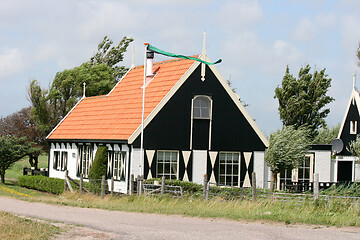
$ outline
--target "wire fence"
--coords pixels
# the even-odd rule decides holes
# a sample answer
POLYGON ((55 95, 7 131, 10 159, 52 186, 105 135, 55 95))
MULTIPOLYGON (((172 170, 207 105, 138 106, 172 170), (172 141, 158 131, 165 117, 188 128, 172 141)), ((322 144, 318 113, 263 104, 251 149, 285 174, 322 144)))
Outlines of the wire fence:
MULTIPOLYGON (((252 187, 248 188, 233 186, 229 186, 221 185, 208 181, 206 174, 204 177, 204 183, 202 187, 204 200, 209 200, 219 198, 219 197, 226 200, 247 200, 254 201, 267 199, 273 201, 294 201, 300 204, 308 202, 313 202, 319 204, 323 204, 326 206, 330 206, 332 202, 341 202, 344 204, 349 204, 353 206, 360 207, 360 197, 343 196, 323 195, 319 195, 319 182, 317 181, 318 177, 316 177, 312 187, 314 192, 304 193, 276 192, 272 192, 268 190, 260 189, 256 189, 256 178, 255 173, 253 173, 252 180, 252 187)), ((149 196, 166 195, 171 197, 180 198, 184 197, 185 193, 181 186, 165 184, 165 177, 161 178, 161 183, 155 182, 152 184, 148 183, 144 183, 144 177, 138 176, 135 180, 132 174, 129 184, 129 190, 128 194, 133 194, 149 196)), ((101 179, 93 179, 90 181, 85 182, 81 174, 80 180, 75 180, 68 176, 66 171, 65 175, 64 190, 76 191, 99 194, 104 198, 105 194, 110 194, 114 195, 114 179, 112 178, 109 185, 104 175, 101 179)))

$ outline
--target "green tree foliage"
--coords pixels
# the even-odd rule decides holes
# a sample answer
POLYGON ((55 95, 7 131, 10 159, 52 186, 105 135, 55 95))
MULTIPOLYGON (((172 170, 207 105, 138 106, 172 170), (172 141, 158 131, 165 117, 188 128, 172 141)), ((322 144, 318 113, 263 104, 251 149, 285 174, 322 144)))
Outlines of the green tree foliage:
POLYGON ((67 69, 56 74, 49 90, 43 90, 39 85, 37 81, 33 80, 30 84, 28 91, 29 99, 32 105, 32 115, 39 128, 44 131, 45 137, 56 125, 75 105, 83 95, 83 83, 86 83, 86 96, 94 96, 107 94, 128 69, 119 65, 123 58, 128 46, 134 40, 131 38, 124 37, 117 46, 112 46, 113 42, 106 35, 98 46, 98 50, 90 60, 72 69, 67 69))
POLYGON ((350 142, 349 146, 346 147, 347 151, 348 151, 353 155, 358 157, 359 158, 358 161, 360 160, 360 135, 357 135, 356 139, 350 142))
POLYGON ((281 87, 278 86, 275 90, 275 94, 274 98, 277 98, 279 103, 279 112, 283 125, 287 126, 292 125, 296 128, 303 126, 307 126, 311 132, 311 137, 315 137, 319 128, 326 125, 324 118, 326 118, 330 111, 330 109, 323 109, 327 104, 331 103, 334 99, 326 94, 331 85, 331 80, 325 72, 325 69, 318 71, 314 71, 314 74, 310 73, 311 68, 308 64, 305 68, 301 68, 296 79, 289 71, 289 67, 286 68, 285 76, 283 78, 281 87))
POLYGON ((0 136, 7 137, 16 137, 20 138, 22 137, 26 137, 26 142, 30 147, 28 153, 29 158, 29 162, 31 166, 37 168, 38 160, 39 155, 44 151, 47 151, 47 144, 44 138, 42 132, 38 128, 34 122, 31 117, 30 110, 31 112, 31 107, 26 107, 28 108, 24 108, 17 112, 3 118, 0 118, 0 136))
POLYGON ((313 141, 313 144, 329 144, 336 138, 337 138, 340 128, 340 123, 335 126, 333 126, 329 128, 326 126, 321 128, 318 132, 313 141))
POLYGON ((106 66, 111 67, 114 71, 114 75, 117 80, 121 78, 126 72, 128 70, 126 67, 117 65, 118 63, 123 61, 124 55, 129 45, 133 40, 133 38, 127 38, 126 36, 122 38, 122 39, 117 46, 112 46, 113 42, 114 41, 110 40, 106 35, 103 40, 99 44, 97 53, 91 58, 89 62, 93 65, 105 64, 106 66))
POLYGON ((31 147, 26 143, 26 139, 25 138, 21 138, 6 136, 0 136, 0 170, 1 182, 5 184, 5 173, 8 168, 28 154, 28 152, 31 147))
POLYGON ((101 188, 101 180, 102 176, 106 176, 107 164, 107 147, 105 146, 99 146, 97 149, 95 157, 89 171, 89 181, 92 186, 91 186, 96 193, 99 193, 101 188))
POLYGON ((51 108, 55 110, 57 121, 60 121, 75 105, 83 95, 83 83, 86 83, 86 96, 106 95, 113 87, 117 83, 113 75, 114 71, 112 68, 103 64, 93 65, 84 62, 81 66, 66 70, 57 73, 52 83, 48 97, 50 101, 51 108))
POLYGON ((57 110, 51 108, 49 102, 48 91, 41 88, 39 84, 36 80, 30 82, 28 89, 28 98, 31 103, 31 116, 36 125, 42 133, 43 138, 45 138, 47 134, 51 131, 51 129, 55 127, 57 123, 57 120, 55 116, 55 111, 57 110))
POLYGON ((273 191, 276 174, 281 172, 287 169, 292 169, 300 165, 300 163, 304 160, 306 152, 308 151, 309 141, 309 130, 304 128, 305 127, 296 128, 293 126, 285 126, 280 130, 278 130, 270 135, 269 143, 269 147, 265 153, 265 160, 267 164, 270 168, 272 172, 271 188, 273 191))

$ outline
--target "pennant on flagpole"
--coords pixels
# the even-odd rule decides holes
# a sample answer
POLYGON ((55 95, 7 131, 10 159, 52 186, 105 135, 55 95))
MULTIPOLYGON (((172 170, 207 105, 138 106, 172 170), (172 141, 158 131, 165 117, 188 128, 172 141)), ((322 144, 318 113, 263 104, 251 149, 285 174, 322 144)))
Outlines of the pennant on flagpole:
POLYGON ((223 60, 221 59, 220 59, 215 62, 208 62, 198 58, 192 57, 181 55, 170 53, 159 49, 149 44, 147 46, 148 49, 153 51, 159 54, 161 54, 167 56, 179 58, 188 59, 198 61, 208 65, 213 65, 221 62, 223 60))

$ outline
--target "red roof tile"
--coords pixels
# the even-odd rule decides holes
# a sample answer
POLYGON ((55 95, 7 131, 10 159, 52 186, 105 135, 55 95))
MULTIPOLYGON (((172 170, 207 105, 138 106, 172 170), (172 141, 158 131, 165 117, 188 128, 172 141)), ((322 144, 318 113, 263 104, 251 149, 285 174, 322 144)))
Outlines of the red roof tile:
MULTIPOLYGON (((144 69, 142 65, 131 70, 127 74, 113 90, 109 95, 84 98, 50 135, 47 139, 95 139, 118 140, 127 140, 141 124, 142 102, 142 89, 144 69)), ((149 82, 146 88, 145 103, 145 118, 149 115, 176 83, 190 67, 194 62, 194 60, 175 59, 161 62, 154 64, 155 77, 149 82)))

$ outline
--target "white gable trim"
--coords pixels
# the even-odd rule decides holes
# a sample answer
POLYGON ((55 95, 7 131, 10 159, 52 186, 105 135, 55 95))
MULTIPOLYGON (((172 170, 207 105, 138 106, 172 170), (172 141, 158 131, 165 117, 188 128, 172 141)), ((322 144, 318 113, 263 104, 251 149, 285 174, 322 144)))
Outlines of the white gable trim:
POLYGON ((341 134, 342 134, 346 119, 347 116, 352 103, 353 99, 355 100, 355 105, 356 103, 359 114, 360 112, 360 97, 358 92, 354 89, 353 88, 350 99, 349 100, 347 110, 345 112, 343 120, 338 134, 338 138, 340 138, 341 134))
MULTIPOLYGON (((225 90, 232 99, 235 104, 254 130, 265 146, 265 147, 269 147, 269 142, 265 136, 245 109, 236 95, 231 89, 215 67, 214 65, 208 65, 212 71, 224 88, 225 90)), ((164 106, 189 77, 201 63, 197 61, 193 63, 193 64, 180 79, 155 108, 144 121, 144 129, 151 121, 164 106)), ((128 140, 128 144, 132 144, 135 140, 141 133, 141 124, 136 130, 130 137, 128 140)), ((204 57, 207 61, 210 61, 206 54, 204 57)))
MULTIPOLYGON (((144 129, 159 112, 171 98, 182 85, 195 70, 200 64, 200 62, 196 61, 191 65, 191 66, 184 74, 180 79, 166 95, 148 116, 144 121, 144 129)), ((129 138, 127 143, 132 144, 139 135, 140 135, 141 131, 141 124, 129 138)))

